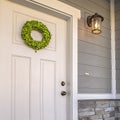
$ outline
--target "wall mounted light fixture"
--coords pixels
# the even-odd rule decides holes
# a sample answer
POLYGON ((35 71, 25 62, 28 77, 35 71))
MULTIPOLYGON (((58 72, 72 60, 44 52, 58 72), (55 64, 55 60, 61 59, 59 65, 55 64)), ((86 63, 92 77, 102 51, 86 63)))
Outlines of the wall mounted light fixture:
POLYGON ((100 34, 101 32, 102 23, 104 19, 102 16, 96 13, 94 15, 90 16, 87 17, 87 22, 88 26, 92 28, 92 33, 96 34, 100 34))

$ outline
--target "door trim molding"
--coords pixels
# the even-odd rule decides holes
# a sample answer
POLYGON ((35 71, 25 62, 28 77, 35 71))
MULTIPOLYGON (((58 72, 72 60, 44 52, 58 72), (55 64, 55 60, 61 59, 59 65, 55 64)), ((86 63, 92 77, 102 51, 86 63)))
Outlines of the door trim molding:
POLYGON ((56 11, 57 14, 61 14, 63 16, 68 18, 69 20, 70 16, 74 17, 78 17, 76 18, 80 19, 80 10, 77 9, 73 7, 63 3, 64 2, 61 2, 57 0, 52 0, 50 3, 49 0, 24 0, 26 1, 37 5, 42 7, 43 8, 48 10, 49 8, 49 13, 51 11, 55 13, 56 11), (64 9, 61 9, 62 8, 64 9))
POLYGON ((111 67, 112 71, 111 69, 112 73, 111 71, 112 77, 111 82, 112 86, 111 84, 112 89, 112 93, 114 100, 116 97, 116 91, 117 93, 116 88, 116 58, 115 53, 116 55, 115 50, 115 1, 114 0, 110 0, 110 11, 111 25, 111 65, 112 69, 111 67))
POLYGON ((77 85, 78 79, 78 72, 77 68, 78 58, 78 19, 82 18, 81 17, 81 15, 80 10, 77 9, 61 2, 57 0, 51 0, 53 1, 45 0, 9 0, 11 1, 19 4, 26 5, 24 6, 39 10, 52 15, 58 17, 59 17, 66 20, 68 24, 68 38, 70 42, 69 45, 69 52, 70 64, 69 69, 70 93, 70 119, 68 120, 78 120, 78 101, 77 97, 78 95, 78 89, 77 85))

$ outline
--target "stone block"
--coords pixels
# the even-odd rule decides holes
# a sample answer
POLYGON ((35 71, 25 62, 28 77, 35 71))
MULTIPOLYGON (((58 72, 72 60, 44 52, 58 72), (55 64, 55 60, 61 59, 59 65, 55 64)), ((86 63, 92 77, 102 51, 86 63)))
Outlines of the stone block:
POLYGON ((116 101, 116 106, 120 107, 120 101, 116 101))
POLYGON ((85 117, 93 115, 95 115, 95 112, 93 108, 91 109, 90 110, 90 111, 79 112, 79 114, 78 112, 79 118, 85 117))
POLYGON ((110 101, 110 103, 109 101, 110 107, 115 107, 116 106, 116 102, 114 101, 110 101))
POLYGON ((115 111, 115 108, 113 107, 107 107, 109 108, 104 108, 105 112, 108 112, 115 111))
POLYGON ((96 101, 96 108, 104 108, 109 107, 109 101, 96 101))
POLYGON ((119 107, 116 106, 115 109, 116 112, 119 112, 119 107))
POLYGON ((104 120, 102 119, 89 119, 92 120, 104 120))
POLYGON ((120 107, 118 107, 118 112, 120 112, 120 107))
POLYGON ((117 113, 116 111, 115 116, 118 118, 120 118, 120 113, 117 113))
POLYGON ((95 107, 95 101, 79 101, 78 104, 78 109, 93 108, 95 107))
POLYGON ((105 113, 104 108, 95 108, 95 111, 96 115, 101 115, 105 113))
POLYGON ((115 109, 116 112, 120 112, 120 107, 116 106, 115 109))
POLYGON ((82 117, 84 118, 79 118, 79 120, 91 120, 87 117, 82 117))
POLYGON ((115 120, 115 117, 111 117, 110 118, 106 118, 103 120, 115 120))
POLYGON ((112 111, 108 114, 110 114, 110 117, 115 117, 115 111, 112 111))
POLYGON ((78 112, 80 113, 80 112, 93 111, 94 109, 95 108, 91 108, 87 107, 89 108, 79 108, 78 112))
POLYGON ((108 113, 104 114, 103 113, 103 118, 109 118, 110 116, 110 114, 108 113))
POLYGON ((102 119, 102 115, 92 115, 94 116, 89 116, 90 120, 102 119))
POLYGON ((115 117, 115 112, 113 111, 111 112, 106 112, 104 115, 103 113, 103 118, 115 117))
POLYGON ((117 118, 116 116, 115 120, 120 120, 120 118, 117 118))

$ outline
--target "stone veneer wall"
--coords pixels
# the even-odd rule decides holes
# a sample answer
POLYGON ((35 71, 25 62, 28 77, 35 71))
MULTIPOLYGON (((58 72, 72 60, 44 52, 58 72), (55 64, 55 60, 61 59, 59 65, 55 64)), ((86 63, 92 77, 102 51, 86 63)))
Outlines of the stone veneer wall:
POLYGON ((87 100, 89 101, 85 100, 87 101, 78 101, 78 116, 79 120, 120 120, 120 100, 95 100, 97 101, 93 100, 87 100))

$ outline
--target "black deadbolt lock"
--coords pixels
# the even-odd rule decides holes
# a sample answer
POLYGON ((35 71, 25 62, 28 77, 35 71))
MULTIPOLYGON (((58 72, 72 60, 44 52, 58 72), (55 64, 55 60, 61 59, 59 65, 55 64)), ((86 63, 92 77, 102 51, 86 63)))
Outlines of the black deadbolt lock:
POLYGON ((61 86, 65 86, 65 82, 63 80, 61 83, 61 86))

